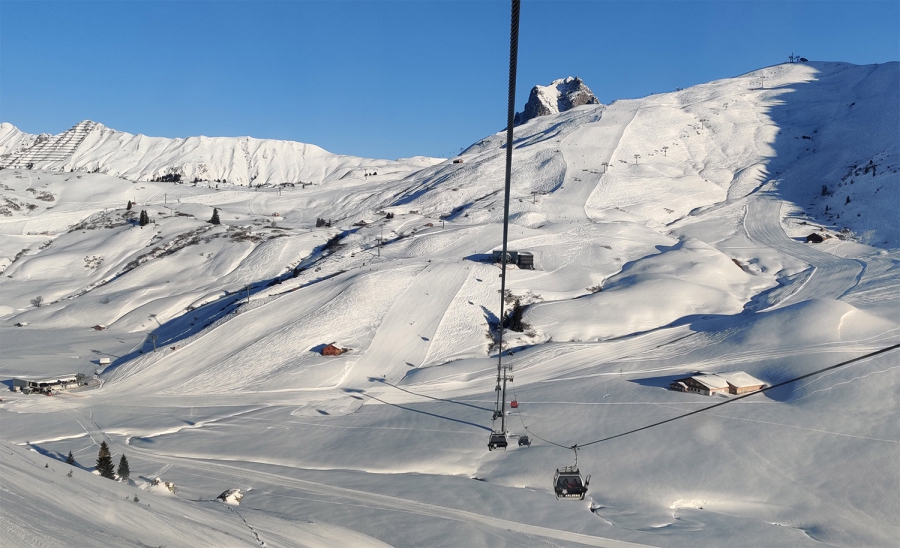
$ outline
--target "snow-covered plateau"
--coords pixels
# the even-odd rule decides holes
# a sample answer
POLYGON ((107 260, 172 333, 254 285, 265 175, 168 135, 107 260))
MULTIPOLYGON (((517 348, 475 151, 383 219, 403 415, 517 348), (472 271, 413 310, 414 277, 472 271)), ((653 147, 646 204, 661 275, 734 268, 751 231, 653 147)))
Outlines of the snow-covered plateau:
POLYGON ((491 330, 500 314, 500 267, 489 260, 503 242, 505 131, 485 138, 452 159, 376 160, 331 154, 313 145, 246 138, 167 139, 125 134, 86 120, 62 135, 28 135, 7 123, 0 126, 0 381, 9 389, 0 400, 0 542, 5 546, 604 546, 897 547, 900 502, 900 66, 812 62, 780 65, 682 90, 540 116, 515 128, 508 248, 533 253, 534 269, 507 267, 505 313, 519 300, 524 331, 505 331, 502 363, 513 367, 505 404, 509 449, 488 451, 498 371, 491 330), (742 371, 770 386, 872 353, 878 354, 744 398, 669 390, 670 382, 696 374, 742 371), (576 444, 579 470, 592 476, 585 500, 557 500, 551 483, 556 468, 574 464, 576 444), (80 372, 90 385, 45 396, 12 391, 14 378, 53 379, 80 372), (93 473, 100 442, 130 462, 131 479, 112 482, 93 473), (722 402, 731 403, 618 437, 612 437, 722 402), (348 351, 336 356, 321 355, 328 344, 348 351), (531 446, 515 443, 530 432, 531 446))

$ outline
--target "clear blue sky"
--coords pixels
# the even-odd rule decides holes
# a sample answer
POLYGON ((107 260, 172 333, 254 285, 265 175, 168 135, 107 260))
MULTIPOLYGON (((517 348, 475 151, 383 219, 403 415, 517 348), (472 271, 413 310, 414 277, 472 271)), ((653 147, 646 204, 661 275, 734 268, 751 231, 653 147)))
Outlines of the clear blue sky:
MULTIPOLYGON (((138 1, 0 1, 0 118, 30 133, 58 133, 87 118, 125 132, 171 137, 198 135, 289 139, 315 144, 332 152, 380 158, 420 155, 445 156, 505 127, 510 3, 506 1, 138 1)), ((900 60, 900 1, 610 1, 578 2, 523 0, 516 107, 521 110, 532 86, 570 75, 582 77, 602 102, 641 96, 735 75, 785 61, 792 52, 810 59, 865 64, 900 60)))

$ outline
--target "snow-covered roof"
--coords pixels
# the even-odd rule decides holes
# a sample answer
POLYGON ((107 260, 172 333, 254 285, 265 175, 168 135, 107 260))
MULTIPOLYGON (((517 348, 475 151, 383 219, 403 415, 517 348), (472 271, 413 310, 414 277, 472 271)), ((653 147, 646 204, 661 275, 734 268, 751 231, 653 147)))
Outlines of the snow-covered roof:
POLYGON ((697 375, 690 377, 711 389, 720 389, 727 388, 728 384, 726 380, 714 374, 708 375, 697 375))
POLYGON ((41 383, 53 383, 69 381, 76 378, 78 374, 73 373, 69 374, 63 374, 50 378, 40 378, 20 376, 14 377, 18 380, 32 382, 40 384, 41 383))
POLYGON ((742 371, 734 371, 732 372, 718 373, 717 376, 722 378, 734 387, 746 387, 764 385, 764 382, 742 371))

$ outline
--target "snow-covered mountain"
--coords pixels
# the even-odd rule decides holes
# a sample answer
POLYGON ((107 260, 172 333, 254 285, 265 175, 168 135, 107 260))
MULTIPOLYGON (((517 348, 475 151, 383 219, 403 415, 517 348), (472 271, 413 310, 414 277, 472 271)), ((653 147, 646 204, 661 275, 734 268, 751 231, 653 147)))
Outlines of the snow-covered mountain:
POLYGON ((468 147, 456 161, 409 160, 389 164, 318 153, 287 162, 289 145, 258 141, 257 151, 272 151, 263 185, 239 186, 233 174, 250 164, 225 158, 242 140, 154 140, 90 126, 84 139, 27 136, 4 124, 1 142, 10 155, 73 148, 69 158, 0 170, 0 341, 0 380, 98 371, 99 385, 47 397, 9 392, 0 404, 6 458, 0 459, 0 532, 10 545, 120 544, 195 545, 204 535, 237 545, 560 546, 888 546, 898 537, 897 398, 900 328, 900 63, 864 66, 817 62, 780 65, 666 94, 579 107, 529 120, 515 128, 509 248, 533 253, 535 269, 508 268, 506 312, 518 299, 526 329, 504 335, 504 363, 513 366, 506 426, 514 436, 508 451, 486 451, 496 393, 497 348, 490 343, 500 314, 499 269, 488 260, 502 239, 505 136, 499 132, 468 147), (884 352, 721 407, 600 443, 595 442, 734 398, 668 391, 670 382, 692 374, 743 371, 771 386, 876 351, 884 352), (573 464, 576 443, 579 469, 593 478, 585 501, 557 501, 550 484, 556 467, 573 464), (90 474, 101 441, 129 459, 134 484, 117 484, 90 474), (215 156, 208 179, 183 170, 186 184, 150 180, 215 156), (292 187, 276 177, 275 160, 308 177, 292 187), (224 507, 215 496, 236 488, 244 495, 239 507, 224 507), (154 476, 177 484, 175 495, 150 488, 154 476), (81 511, 77 501, 103 501, 101 517, 81 511), (351 351, 330 358, 319 353, 328 343, 351 351), (62 460, 71 450, 78 464, 69 478, 62 460), (528 432, 533 444, 519 447, 514 440, 528 432), (62 511, 70 528, 53 525, 62 511))
POLYGON ((515 123, 520 124, 536 117, 560 113, 581 105, 599 104, 599 101, 579 77, 571 77, 555 80, 548 86, 536 86, 532 88, 529 98, 522 112, 516 114, 515 123))
POLYGON ((25 134, 9 123, 0 124, 0 167, 75 172, 101 173, 132 180, 144 181, 177 179, 183 182, 198 180, 221 181, 239 186, 293 183, 323 183, 351 176, 361 176, 378 170, 404 173, 441 160, 422 157, 395 161, 379 160, 332 154, 314 145, 289 141, 220 137, 195 137, 175 139, 134 135, 110 129, 98 123, 87 120, 56 136, 25 134))

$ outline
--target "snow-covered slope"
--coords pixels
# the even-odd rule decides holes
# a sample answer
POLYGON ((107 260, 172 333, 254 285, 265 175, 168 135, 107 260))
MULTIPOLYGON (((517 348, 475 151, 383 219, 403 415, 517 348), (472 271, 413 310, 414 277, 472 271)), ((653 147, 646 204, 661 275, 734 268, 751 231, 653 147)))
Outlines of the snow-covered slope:
MULTIPOLYGON (((487 452, 498 364, 491 340, 500 305, 498 267, 487 260, 502 238, 504 135, 489 136, 463 151, 461 163, 411 159, 395 169, 310 153, 302 168, 326 176, 312 185, 245 187, 205 180, 180 184, 53 169, 0 169, 2 379, 100 370, 101 386, 45 397, 8 393, 0 404, 0 417, 11 460, 0 459, 0 482, 36 507, 65 506, 78 497, 119 498, 117 538, 180 546, 168 536, 146 536, 126 487, 76 470, 75 478, 47 476, 69 450, 89 469, 102 439, 130 460, 132 476, 162 476, 180 487, 149 520, 171 520, 192 541, 203 523, 217 534, 257 533, 236 543, 278 545, 293 528, 337 544, 416 546, 723 546, 887 546, 900 536, 897 401, 900 350, 895 349, 722 407, 601 443, 589 443, 729 399, 669 391, 669 382, 693 373, 743 371, 771 385, 900 343, 900 176, 900 65, 785 64, 671 93, 578 107, 516 126, 509 248, 533 252, 536 268, 507 270, 507 311, 518 299, 527 328, 503 337, 515 375, 507 395, 520 403, 506 424, 514 435, 532 434, 532 446, 487 452), (557 502, 549 485, 556 467, 571 464, 576 443, 580 470, 594 477, 584 502, 557 502), (241 517, 208 500, 229 489, 242 489, 241 517), (48 479, 66 486, 56 499, 42 492, 48 479), (332 358, 318 353, 329 342, 350 351, 332 358), (829 237, 817 245, 804 240, 812 231, 829 237), (208 223, 216 207, 222 224, 208 223), (152 223, 138 226, 142 209, 152 223)), ((65 542, 23 511, 0 523, 9 538, 65 542)), ((121 155, 106 163, 157 174, 185 163, 154 153, 121 155)), ((122 542, 89 534, 90 516, 71 516, 86 543, 114 546, 122 542)), ((72 157, 94 136, 114 155, 110 130, 94 128, 72 157)), ((139 496, 156 510, 155 493, 139 496)))
POLYGON ((177 176, 183 182, 201 180, 241 186, 292 183, 309 183, 318 184, 351 176, 362 176, 368 172, 406 172, 441 160, 422 157, 395 161, 369 159, 332 154, 317 146, 298 142, 254 139, 249 137, 233 138, 192 137, 184 139, 173 139, 134 135, 114 130, 92 121, 83 121, 64 133, 54 136, 25 134, 7 122, 0 126, 0 167, 63 171, 97 172, 132 180, 147 181, 177 176))

